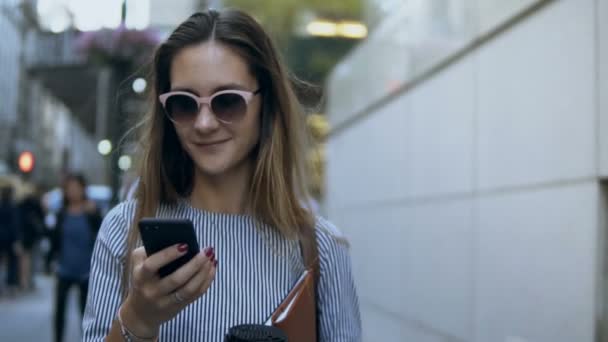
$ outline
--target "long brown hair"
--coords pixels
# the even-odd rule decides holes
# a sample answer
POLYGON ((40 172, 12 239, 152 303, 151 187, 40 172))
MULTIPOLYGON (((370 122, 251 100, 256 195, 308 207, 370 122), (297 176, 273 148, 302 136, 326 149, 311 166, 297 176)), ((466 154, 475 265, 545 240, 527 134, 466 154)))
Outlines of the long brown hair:
POLYGON ((131 252, 138 243, 139 233, 135 226, 141 218, 155 216, 160 203, 174 203, 181 197, 189 196, 193 189, 194 163, 180 145, 175 129, 164 113, 161 105, 157 99, 158 95, 170 90, 170 70, 172 61, 176 54, 186 47, 212 40, 223 44, 243 58, 256 78, 262 90, 262 102, 260 139, 254 153, 255 164, 248 196, 248 200, 254 216, 257 220, 276 229, 285 237, 291 239, 301 238, 304 229, 314 229, 313 217, 302 201, 307 195, 303 153, 300 149, 305 145, 306 131, 303 111, 292 86, 298 82, 285 68, 273 43, 261 26, 250 16, 240 10, 209 11, 194 14, 176 28, 166 41, 159 46, 155 52, 151 74, 153 88, 150 92, 152 107, 142 121, 140 139, 139 183, 136 195, 136 211, 127 239, 127 252, 122 284, 123 296, 127 294, 130 274, 132 267, 131 252))

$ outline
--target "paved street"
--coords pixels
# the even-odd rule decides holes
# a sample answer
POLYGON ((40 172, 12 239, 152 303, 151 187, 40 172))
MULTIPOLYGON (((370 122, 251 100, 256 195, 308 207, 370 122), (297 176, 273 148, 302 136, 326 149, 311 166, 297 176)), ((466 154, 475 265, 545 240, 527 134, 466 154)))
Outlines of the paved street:
MULTIPOLYGON (((54 278, 44 276, 40 276, 36 278, 37 290, 33 293, 20 296, 14 299, 9 299, 4 297, 0 298, 0 342, 53 342, 52 333, 53 300, 54 282, 54 278)), ((64 342, 76 342, 81 340, 80 329, 80 316, 77 306, 77 293, 76 288, 73 288, 68 299, 68 306, 66 322, 66 332, 64 342)))

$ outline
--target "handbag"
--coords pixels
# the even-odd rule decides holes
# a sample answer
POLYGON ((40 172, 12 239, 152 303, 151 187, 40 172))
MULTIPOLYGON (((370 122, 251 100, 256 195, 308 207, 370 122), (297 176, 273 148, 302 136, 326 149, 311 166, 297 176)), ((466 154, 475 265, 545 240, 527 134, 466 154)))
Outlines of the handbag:
POLYGON ((270 325, 277 327, 283 331, 287 336, 289 342, 317 342, 317 337, 318 319, 317 312, 316 289, 319 277, 319 262, 316 237, 314 229, 304 229, 300 239, 300 244, 302 251, 304 262, 307 268, 286 297, 281 303, 272 315, 270 319, 270 325))

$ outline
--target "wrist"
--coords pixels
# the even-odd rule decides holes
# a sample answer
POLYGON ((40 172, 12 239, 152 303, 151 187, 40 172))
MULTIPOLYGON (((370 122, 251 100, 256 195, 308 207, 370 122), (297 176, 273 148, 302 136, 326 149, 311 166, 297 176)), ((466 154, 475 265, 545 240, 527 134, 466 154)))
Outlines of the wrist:
POLYGON ((125 330, 132 335, 139 337, 140 340, 154 340, 158 335, 159 329, 159 325, 151 324, 140 318, 142 317, 138 315, 129 304, 127 299, 119 309, 117 314, 119 322, 124 329, 125 330))

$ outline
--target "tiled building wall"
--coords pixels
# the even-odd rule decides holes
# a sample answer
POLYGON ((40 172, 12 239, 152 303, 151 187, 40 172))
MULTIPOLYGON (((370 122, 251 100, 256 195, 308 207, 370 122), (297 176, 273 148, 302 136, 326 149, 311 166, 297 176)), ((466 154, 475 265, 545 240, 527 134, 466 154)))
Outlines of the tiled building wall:
MULTIPOLYGON (((600 119, 606 117, 607 76, 608 0, 561 0, 550 3, 416 87, 398 95, 330 136, 328 159, 328 191, 325 205, 329 217, 350 238, 353 266, 361 300, 366 341, 469 342, 593 342, 599 297, 598 278, 600 219, 602 209, 600 177, 608 171, 607 134, 601 134, 600 119)), ((369 64, 382 76, 407 68, 407 60, 387 56, 372 47, 383 37, 373 34, 352 58, 381 62, 369 64)), ((353 101, 346 103, 349 94, 358 93, 369 84, 351 82, 350 88, 333 86, 330 80, 330 116, 337 127, 348 120, 353 101)), ((337 79, 341 67, 366 74, 375 70, 353 67, 347 59, 334 75, 337 79)))

